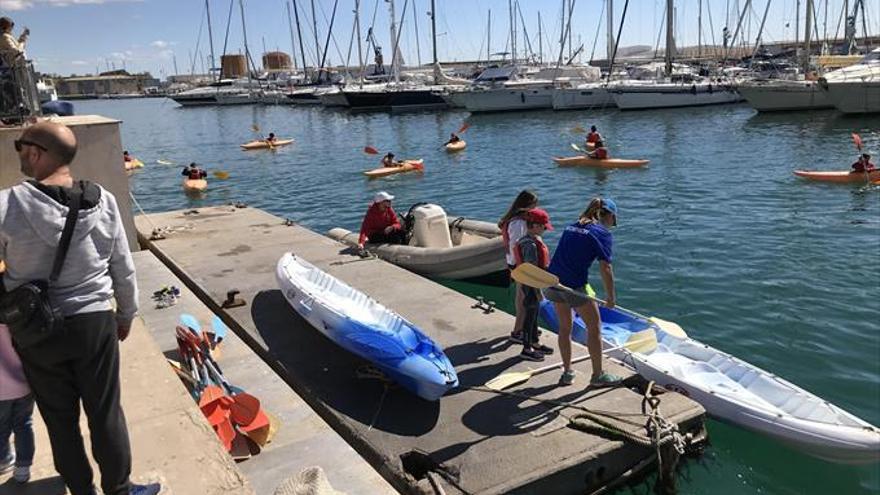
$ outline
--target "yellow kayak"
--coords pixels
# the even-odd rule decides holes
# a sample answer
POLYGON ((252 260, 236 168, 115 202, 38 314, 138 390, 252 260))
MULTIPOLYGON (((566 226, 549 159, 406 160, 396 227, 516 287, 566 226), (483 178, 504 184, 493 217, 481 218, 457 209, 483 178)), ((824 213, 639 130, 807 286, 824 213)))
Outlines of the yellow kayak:
POLYGON ((276 139, 276 141, 270 145, 271 144, 264 140, 256 140, 240 145, 241 149, 247 150, 275 148, 288 145, 294 142, 294 139, 276 139))
POLYGON ((463 139, 453 143, 445 144, 445 148, 447 152, 455 152, 463 150, 466 148, 466 143, 463 139))
POLYGON ((124 162, 124 167, 126 171, 130 171, 136 169, 144 167, 144 163, 138 159, 134 159, 128 162, 124 162))
POLYGON ((183 182, 183 188, 185 192, 203 192, 208 188, 208 184, 207 180, 203 179, 185 179, 183 182))
POLYGON ((403 160, 402 165, 393 167, 382 167, 363 172, 368 178, 374 178, 383 177, 395 174, 413 171, 424 171, 423 159, 418 159, 416 160, 403 160))

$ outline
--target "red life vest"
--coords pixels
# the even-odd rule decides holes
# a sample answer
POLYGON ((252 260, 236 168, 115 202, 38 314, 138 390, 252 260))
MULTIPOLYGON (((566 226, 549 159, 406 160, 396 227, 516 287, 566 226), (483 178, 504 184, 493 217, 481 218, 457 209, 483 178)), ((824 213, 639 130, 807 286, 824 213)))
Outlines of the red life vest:
POLYGON ((608 153, 606 148, 597 148, 594 152, 594 158, 599 159, 607 159, 608 157, 608 153))
POLYGON ((198 180, 202 178, 201 173, 201 171, 197 169, 191 169, 189 172, 189 179, 192 180, 198 180))
POLYGON ((597 132, 590 132, 587 137, 586 142, 589 143, 595 143, 599 141, 600 139, 600 134, 597 132))
MULTIPOLYGON (((547 268, 549 265, 550 257, 548 248, 539 237, 533 237, 529 236, 536 244, 538 248, 538 266, 541 268, 547 268)), ((521 247, 519 242, 515 245, 514 253, 517 267, 523 263, 521 247)))

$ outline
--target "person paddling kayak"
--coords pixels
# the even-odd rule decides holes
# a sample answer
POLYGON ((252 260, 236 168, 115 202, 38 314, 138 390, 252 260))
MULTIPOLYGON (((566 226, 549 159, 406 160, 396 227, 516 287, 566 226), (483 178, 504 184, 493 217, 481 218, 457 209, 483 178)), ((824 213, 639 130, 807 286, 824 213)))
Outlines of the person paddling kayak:
POLYGON ((553 255, 548 271, 558 276, 561 284, 570 288, 575 292, 564 291, 556 288, 544 289, 544 296, 553 303, 559 323, 558 343, 564 370, 560 380, 561 385, 572 384, 576 375, 571 366, 572 308, 586 324, 588 332, 587 342, 592 364, 591 386, 602 387, 617 385, 622 378, 602 370, 601 320, 597 303, 586 295, 584 287, 588 284, 589 267, 598 259, 605 292, 607 308, 614 308, 616 296, 612 266, 612 252, 613 238, 609 229, 617 224, 618 209, 613 199, 597 197, 592 200, 576 222, 566 227, 553 255))
POLYGON ((265 142, 269 143, 270 144, 275 144, 277 140, 277 138, 274 133, 272 133, 270 132, 265 140, 265 142))
POLYGON ((595 125, 592 125, 590 131, 586 137, 586 147, 589 148, 596 145, 597 142, 602 141, 601 135, 599 134, 595 125))
POLYGON ((587 153, 587 156, 591 158, 603 160, 609 158, 608 151, 603 141, 601 140, 595 142, 595 149, 592 151, 587 153))
POLYGON ((461 138, 454 133, 451 133, 450 139, 445 143, 444 142, 444 146, 450 144, 456 143, 461 141, 461 138))
POLYGON ((397 161, 394 159, 395 155, 391 152, 388 152, 383 158, 381 163, 383 167, 398 167, 403 166, 404 162, 402 161, 397 161))
POLYGON ((391 205, 394 196, 384 191, 376 193, 362 223, 358 244, 359 249, 363 250, 366 241, 374 243, 406 244, 406 232, 402 227, 398 217, 391 205))
POLYGON ((852 169, 851 173, 864 173, 872 171, 876 169, 876 167, 870 160, 872 156, 868 153, 863 153, 858 159, 851 167, 852 169))
POLYGON ((199 167, 195 162, 191 162, 189 166, 184 168, 181 175, 186 177, 190 180, 196 180, 203 179, 207 177, 207 172, 199 167))

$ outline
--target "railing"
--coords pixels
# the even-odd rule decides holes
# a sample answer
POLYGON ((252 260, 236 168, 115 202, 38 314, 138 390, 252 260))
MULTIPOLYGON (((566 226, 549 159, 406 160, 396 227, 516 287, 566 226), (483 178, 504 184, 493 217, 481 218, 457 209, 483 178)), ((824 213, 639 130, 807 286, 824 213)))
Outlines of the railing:
POLYGON ((35 75, 32 62, 28 60, 22 60, 17 62, 11 67, 0 65, 0 119, 7 123, 20 123, 32 116, 37 116, 41 113, 35 75))

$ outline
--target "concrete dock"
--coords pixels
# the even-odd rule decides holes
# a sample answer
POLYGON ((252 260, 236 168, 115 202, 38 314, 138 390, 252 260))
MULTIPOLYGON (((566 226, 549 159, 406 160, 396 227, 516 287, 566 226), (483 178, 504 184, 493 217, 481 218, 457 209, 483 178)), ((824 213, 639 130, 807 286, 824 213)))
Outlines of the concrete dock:
MULTIPOLYGON (((585 493, 615 482, 653 455, 653 449, 569 428, 568 418, 578 411, 539 400, 555 400, 627 418, 630 422, 610 420, 618 428, 643 436, 642 395, 627 388, 585 390, 586 365, 579 366, 581 381, 570 387, 557 387, 558 373, 546 373, 513 390, 516 395, 497 395, 479 389, 486 381, 502 373, 528 367, 517 356, 519 348, 506 342, 514 318, 502 312, 486 313, 473 307, 474 300, 419 276, 379 260, 361 260, 335 241, 256 209, 223 206, 137 217, 135 221, 143 242, 252 348, 337 432, 395 488, 405 493, 430 492, 430 482, 439 483, 449 493, 585 493), (442 345, 458 371, 461 387, 433 404, 359 373, 364 363, 329 341, 294 312, 277 289, 274 270, 279 257, 290 250, 403 315, 442 345), (223 310, 222 304, 232 288, 247 305, 223 310), (154 224, 164 231, 165 240, 148 241, 154 224)), ((661 395, 661 413, 685 432, 702 434, 704 411, 698 404, 676 393, 661 395)), ((631 373, 609 360, 606 368, 623 376, 631 373)), ((546 344, 556 347, 548 335, 546 344)), ((585 353, 578 346, 574 355, 585 353)))

